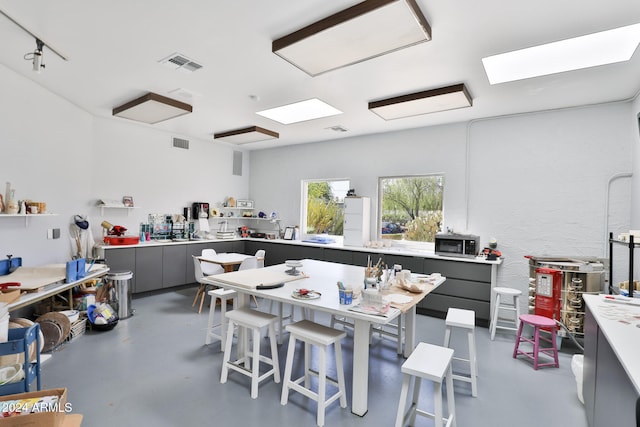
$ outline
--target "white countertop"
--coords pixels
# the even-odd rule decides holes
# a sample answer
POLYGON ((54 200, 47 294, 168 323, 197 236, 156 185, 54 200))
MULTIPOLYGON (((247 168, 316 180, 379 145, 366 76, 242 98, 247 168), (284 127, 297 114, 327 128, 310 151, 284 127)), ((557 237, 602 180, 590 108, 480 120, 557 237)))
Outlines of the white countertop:
POLYGON ((640 395, 640 364, 637 360, 640 356, 640 299, 635 298, 633 305, 620 300, 606 301, 603 295, 592 295, 584 294, 583 297, 598 325, 636 389, 640 395), (635 304, 636 300, 639 305, 635 304))
POLYGON ((401 247, 377 248, 369 247, 345 246, 341 243, 315 243, 298 240, 270 239, 246 238, 237 238, 233 239, 203 239, 186 241, 172 241, 168 240, 158 241, 150 241, 133 245, 101 245, 100 247, 105 250, 115 249, 159 246, 191 244, 201 244, 211 242, 216 242, 251 241, 282 244, 336 249, 371 253, 390 254, 394 254, 402 256, 414 256, 426 258, 447 260, 450 261, 497 265, 503 263, 501 258, 493 261, 489 261, 482 257, 469 258, 437 255, 432 251, 401 247))

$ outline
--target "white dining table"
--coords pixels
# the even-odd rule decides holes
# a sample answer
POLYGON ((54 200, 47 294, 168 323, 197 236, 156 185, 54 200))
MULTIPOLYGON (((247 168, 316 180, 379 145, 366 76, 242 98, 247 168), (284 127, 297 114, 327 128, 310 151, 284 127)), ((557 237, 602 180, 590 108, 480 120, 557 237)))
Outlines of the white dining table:
POLYGON ((302 274, 294 277, 285 272, 290 269, 284 263, 263 268, 239 271, 206 277, 205 280, 224 288, 239 291, 238 306, 248 306, 251 295, 348 318, 354 322, 354 332, 352 382, 352 413, 363 417, 368 412, 369 339, 371 325, 383 325, 392 321, 400 315, 405 313, 405 346, 404 353, 407 358, 415 347, 415 327, 416 303, 447 279, 443 276, 434 283, 425 284, 425 291, 420 294, 411 294, 413 300, 409 303, 397 305, 391 308, 386 316, 367 314, 350 310, 361 300, 355 299, 353 305, 340 305, 337 282, 341 281, 347 287, 359 288, 364 280, 364 267, 314 260, 304 259, 299 270, 302 274), (321 293, 318 299, 302 299, 294 298, 294 291, 302 288, 321 293), (276 285, 283 282, 283 286, 270 289, 260 289, 260 287, 276 285))

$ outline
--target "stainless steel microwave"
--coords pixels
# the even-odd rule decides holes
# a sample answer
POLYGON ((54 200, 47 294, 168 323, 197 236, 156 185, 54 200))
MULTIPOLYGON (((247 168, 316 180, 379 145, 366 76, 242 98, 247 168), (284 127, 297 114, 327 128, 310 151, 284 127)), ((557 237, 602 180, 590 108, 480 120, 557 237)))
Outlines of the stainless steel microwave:
POLYGON ((475 235, 466 235, 450 233, 443 233, 435 235, 435 251, 436 255, 463 257, 467 257, 471 258, 477 256, 479 251, 480 241, 479 236, 475 235))

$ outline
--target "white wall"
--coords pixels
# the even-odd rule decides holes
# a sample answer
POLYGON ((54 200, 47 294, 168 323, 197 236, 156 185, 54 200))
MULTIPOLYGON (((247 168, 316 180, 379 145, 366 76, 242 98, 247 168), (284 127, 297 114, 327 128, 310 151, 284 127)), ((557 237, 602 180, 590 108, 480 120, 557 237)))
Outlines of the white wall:
POLYGON ((0 218, 0 258, 4 258, 6 254, 23 257, 23 265, 37 265, 69 259, 70 253, 68 235, 68 226, 71 217, 90 195, 91 157, 92 117, 66 101, 0 65, 0 79, 2 87, 0 103, 0 190, 4 196, 6 182, 10 181, 16 192, 16 198, 21 200, 28 199, 47 203, 47 210, 60 215, 55 217, 43 217, 30 219, 27 227, 24 218, 0 218), (57 240, 47 240, 48 228, 61 228, 62 237, 57 240))
MULTIPOLYGON (((630 103, 625 103, 525 115, 352 138, 334 141, 253 152, 250 179, 251 196, 258 205, 272 203, 278 208, 286 226, 299 223, 300 181, 309 178, 349 178, 359 195, 372 197, 373 207, 377 206, 377 177, 382 176, 427 173, 445 173, 445 226, 480 234, 483 245, 492 237, 496 237, 505 260, 499 271, 499 284, 527 290, 528 262, 523 255, 578 255, 603 257, 606 249, 605 216, 605 197, 609 179, 614 174, 632 171, 632 143, 637 133, 636 124, 630 118, 630 103), (465 167, 468 153, 469 165, 468 206, 465 167)), ((609 230, 619 233, 628 229, 630 220, 630 179, 612 182, 609 207, 609 230)))
MULTIPOLYGON (((140 222, 147 222, 149 213, 169 214, 182 212, 183 207, 191 206, 193 202, 207 202, 214 206, 223 202, 227 197, 246 198, 248 193, 249 154, 243 153, 243 176, 232 175, 233 147, 215 142, 195 139, 158 131, 148 126, 134 125, 120 120, 96 119, 93 133, 94 149, 91 163, 95 166, 91 174, 92 192, 89 202, 92 206, 101 198, 121 200, 123 196, 132 196, 138 208, 130 211, 105 209, 103 214, 95 207, 91 208, 92 217, 97 218, 94 233, 101 233, 99 225, 103 219, 113 224, 122 225, 137 233, 140 222), (189 140, 189 150, 174 148, 171 143, 173 136, 189 140)), ((211 227, 215 227, 215 221, 210 221, 211 227)))
POLYGON ((69 230, 74 214, 88 214, 94 237, 100 239, 102 231, 99 225, 103 220, 126 227, 137 235, 140 222, 146 222, 149 213, 182 213, 182 208, 196 201, 220 203, 228 196, 242 198, 248 196, 249 153, 244 153, 243 176, 232 176, 233 147, 208 140, 190 140, 189 151, 172 147, 172 136, 183 137, 155 130, 152 126, 140 125, 120 119, 106 119, 96 118, 33 82, 0 65, 0 79, 3 91, 0 101, 0 191, 4 196, 5 182, 10 181, 16 190, 16 198, 47 202, 47 209, 58 216, 30 218, 26 227, 24 218, 0 217, 0 259, 7 254, 23 257, 23 265, 29 266, 64 262, 72 256, 69 230), (125 195, 133 196, 137 208, 129 212, 122 210, 105 210, 103 215, 95 205, 99 198, 120 199, 125 195), (61 239, 47 240, 47 229, 60 228, 61 239))

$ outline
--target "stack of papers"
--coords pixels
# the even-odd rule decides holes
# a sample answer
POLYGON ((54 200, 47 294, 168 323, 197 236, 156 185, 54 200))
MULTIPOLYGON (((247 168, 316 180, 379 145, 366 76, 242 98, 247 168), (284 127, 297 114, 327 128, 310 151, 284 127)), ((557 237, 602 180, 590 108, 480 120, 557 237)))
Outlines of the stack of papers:
POLYGON ((388 304, 383 306, 366 304, 361 302, 348 308, 351 311, 367 314, 385 317, 392 317, 400 310, 393 308, 391 308, 388 304))
POLYGON ((227 232, 222 231, 218 231, 217 233, 216 231, 216 238, 221 239, 231 239, 235 238, 235 232, 231 231, 225 231, 227 232))

